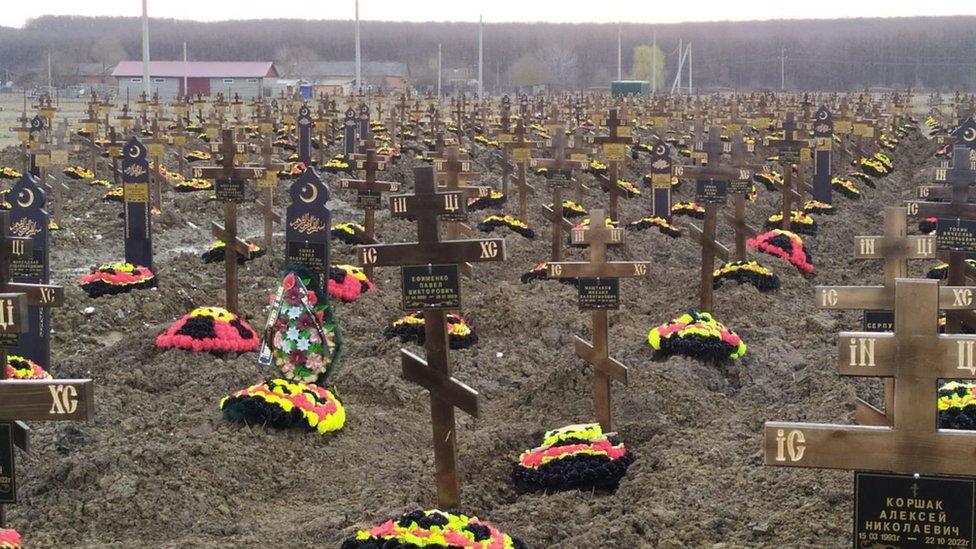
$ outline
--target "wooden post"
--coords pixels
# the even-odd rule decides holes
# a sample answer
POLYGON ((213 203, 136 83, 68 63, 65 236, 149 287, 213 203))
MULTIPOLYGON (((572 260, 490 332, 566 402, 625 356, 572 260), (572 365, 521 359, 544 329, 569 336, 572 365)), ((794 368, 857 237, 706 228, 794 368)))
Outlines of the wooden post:
POLYGON ((552 196, 552 209, 546 208, 552 228, 551 261, 561 261, 562 237, 562 231, 564 227, 573 228, 564 218, 562 214, 562 189, 570 184, 573 179, 573 168, 582 168, 584 163, 570 160, 566 145, 566 136, 562 126, 558 126, 554 129, 551 141, 552 158, 546 159, 532 159, 532 167, 545 167, 547 171, 546 179, 551 188, 552 196))
POLYGON ((604 212, 598 209, 591 213, 590 227, 573 229, 572 240, 575 244, 589 246, 590 262, 550 262, 547 267, 549 278, 576 278, 579 291, 579 305, 582 310, 592 312, 592 344, 579 337, 575 337, 575 351, 578 356, 594 366, 593 395, 596 416, 604 432, 613 431, 611 382, 616 381, 627 384, 627 367, 609 356, 608 343, 608 310, 619 308, 619 278, 647 276, 649 263, 645 262, 606 262, 606 249, 609 244, 621 244, 623 229, 606 226, 604 212))
MULTIPOLYGON (((340 180, 341 189, 349 189, 357 191, 357 205, 364 210, 364 222, 363 241, 368 244, 376 244, 375 223, 375 210, 382 204, 382 192, 399 192, 401 183, 389 181, 377 181, 376 176, 378 171, 385 169, 386 163, 377 160, 376 150, 373 141, 368 139, 365 150, 365 159, 357 162, 357 168, 365 174, 365 179, 344 179, 340 180)), ((372 278, 373 268, 369 266, 364 269, 367 277, 372 278)))
POLYGON ((357 255, 362 266, 402 266, 404 310, 422 309, 425 317, 426 360, 406 350, 401 350, 403 377, 428 389, 431 395, 431 408, 438 501, 441 508, 457 508, 460 503, 460 488, 457 470, 454 408, 458 407, 476 418, 479 414, 478 393, 452 377, 448 354, 448 342, 445 311, 460 309, 460 280, 457 265, 463 262, 502 261, 506 258, 504 239, 483 239, 440 241, 438 226, 440 215, 467 211, 461 192, 438 192, 435 185, 433 167, 414 168, 415 194, 390 196, 391 214, 395 217, 414 217, 417 221, 418 242, 410 243, 357 246, 357 255))
POLYGON ((793 165, 799 161, 800 148, 809 146, 808 141, 794 139, 795 126, 793 112, 788 112, 783 123, 784 139, 770 139, 768 144, 778 150, 780 158, 779 162, 783 173, 783 185, 781 190, 782 198, 782 230, 791 230, 792 204, 794 199, 802 205, 803 196, 795 191, 793 184, 793 165))
POLYGON ((194 167, 194 177, 215 179, 215 192, 218 200, 224 202, 224 226, 212 221, 211 227, 213 236, 225 242, 225 282, 226 308, 235 314, 239 314, 238 299, 238 253, 245 255, 249 253, 248 244, 237 236, 237 202, 244 200, 246 195, 246 180, 251 179, 259 179, 265 175, 265 167, 235 167, 235 156, 244 153, 243 143, 235 143, 232 129, 223 129, 222 140, 219 150, 222 156, 220 166, 194 167))
POLYGON ((611 108, 606 125, 609 130, 609 136, 603 136, 595 138, 596 143, 602 145, 603 158, 608 163, 608 181, 606 185, 609 195, 609 211, 611 220, 618 221, 618 200, 622 192, 617 183, 619 176, 619 164, 626 161, 626 147, 633 142, 630 132, 630 126, 623 125, 618 115, 618 108, 611 108))

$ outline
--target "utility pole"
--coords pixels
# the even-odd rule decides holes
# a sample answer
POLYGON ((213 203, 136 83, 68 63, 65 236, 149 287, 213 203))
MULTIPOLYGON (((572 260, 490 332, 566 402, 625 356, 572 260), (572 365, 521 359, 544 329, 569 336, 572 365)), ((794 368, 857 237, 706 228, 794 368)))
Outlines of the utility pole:
POLYGON ((653 35, 653 51, 654 57, 652 69, 652 95, 656 94, 656 90, 657 80, 656 76, 658 71, 657 72, 658 58, 658 52, 656 40, 656 30, 653 35))
POLYGON ((680 86, 682 73, 685 57, 685 51, 683 43, 683 39, 679 39, 679 46, 677 50, 677 54, 679 58, 678 61, 677 73, 669 93, 674 94, 676 90, 680 91, 680 86))
POLYGON ((781 64, 781 91, 785 91, 785 47, 781 47, 781 54, 780 58, 781 64))
POLYGON ((478 58, 478 99, 483 99, 484 88, 483 83, 483 29, 484 29, 482 16, 479 14, 479 25, 478 58))
POLYGON ((183 41, 183 70, 184 74, 183 79, 183 94, 188 96, 188 64, 187 47, 187 43, 183 41))
POLYGON ((49 50, 47 58, 48 87, 48 93, 51 93, 53 91, 52 80, 52 56, 50 50, 49 50))
POLYGON ((437 66, 437 98, 440 99, 441 97, 442 71, 442 47, 441 43, 438 43, 437 66))
POLYGON ((355 0, 355 77, 354 88, 361 88, 362 86, 361 44, 360 35, 359 6, 359 0, 355 0))
POLYGON ((148 0, 142 0, 142 67, 144 90, 147 96, 151 94, 150 73, 149 31, 148 9, 147 6, 148 0))
POLYGON ((617 81, 622 80, 622 24, 618 23, 618 29, 617 60, 617 81))
POLYGON ((689 96, 693 94, 693 63, 692 45, 690 42, 687 47, 688 53, 688 92, 689 96))

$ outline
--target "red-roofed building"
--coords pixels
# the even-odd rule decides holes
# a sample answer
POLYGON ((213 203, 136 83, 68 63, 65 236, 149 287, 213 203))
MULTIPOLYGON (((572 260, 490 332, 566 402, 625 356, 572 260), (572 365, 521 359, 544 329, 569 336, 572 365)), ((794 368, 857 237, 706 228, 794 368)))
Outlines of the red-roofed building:
MULTIPOLYGON (((272 62, 214 62, 150 61, 150 91, 159 93, 160 97, 171 98, 188 92, 192 95, 201 94, 205 96, 222 92, 229 97, 237 93, 244 99, 269 95, 272 85, 279 75, 277 70, 272 62)), ((138 97, 144 90, 141 61, 121 61, 112 73, 116 80, 120 96, 138 97)))

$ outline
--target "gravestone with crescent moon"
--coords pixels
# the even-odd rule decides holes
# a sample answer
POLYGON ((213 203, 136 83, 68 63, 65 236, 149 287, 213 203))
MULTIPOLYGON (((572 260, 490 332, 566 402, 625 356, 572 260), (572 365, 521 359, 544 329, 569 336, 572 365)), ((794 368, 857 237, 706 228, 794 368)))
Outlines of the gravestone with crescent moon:
POLYGON ((973 117, 968 117, 960 123, 960 124, 951 134, 957 138, 957 144, 963 145, 972 151, 972 150, 976 150, 976 119, 973 117))
POLYGON ((345 111, 343 126, 343 148, 344 156, 347 161, 351 155, 356 153, 356 136, 358 125, 356 118, 356 113, 354 109, 350 108, 345 111))
POLYGON ((322 296, 321 289, 325 287, 330 263, 330 236, 331 216, 327 206, 330 195, 329 189, 323 182, 314 169, 310 167, 295 180, 289 188, 290 204, 286 210, 286 254, 285 263, 302 265, 317 275, 313 278, 310 289, 322 296))
POLYGON ((297 118, 298 134, 298 157, 300 162, 307 166, 311 166, 311 137, 313 122, 310 109, 307 104, 303 104, 300 108, 297 118))
MULTIPOLYGON (((47 284, 50 280, 50 265, 49 258, 50 248, 49 215, 45 208, 45 192, 38 185, 34 178, 25 173, 11 190, 10 236, 30 238, 33 252, 20 259, 14 258, 11 262, 11 281, 38 284, 47 284)), ((50 368, 50 309, 46 307, 28 306, 28 332, 21 336, 18 344, 11 349, 11 353, 34 361, 46 368, 50 368)))
POLYGON ((664 218, 670 222, 671 216, 671 190, 672 164, 670 152, 670 147, 663 139, 657 138, 654 143, 650 155, 650 164, 651 182, 653 197, 653 216, 664 218))
POLYGON ((146 267, 153 271, 153 258, 149 182, 149 170, 146 147, 138 138, 132 137, 127 143, 123 151, 122 169, 124 206, 124 245, 126 262, 146 267))
POLYGON ((831 155, 834 125, 832 115, 825 106, 821 106, 814 114, 813 131, 816 148, 814 157, 813 194, 814 199, 828 204, 832 204, 832 188, 831 184, 832 178, 831 155))

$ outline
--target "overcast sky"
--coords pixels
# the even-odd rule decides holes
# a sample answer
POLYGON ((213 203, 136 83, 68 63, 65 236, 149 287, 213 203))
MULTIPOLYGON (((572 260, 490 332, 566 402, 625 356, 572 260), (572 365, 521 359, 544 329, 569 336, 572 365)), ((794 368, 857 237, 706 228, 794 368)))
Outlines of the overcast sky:
MULTIPOLYGON (((670 23, 686 21, 743 20, 789 18, 821 18, 932 15, 976 15, 976 0, 821 0, 815 1, 791 0, 763 1, 749 0, 602 0, 598 1, 564 0, 486 0, 482 1, 388 0, 361 0, 360 13, 362 20, 476 21, 481 13, 487 22, 518 21, 670 23)), ((354 12, 352 0, 149 0, 149 16, 210 21, 232 19, 254 19, 278 17, 313 19, 351 19, 354 12)), ((22 26, 27 19, 48 14, 135 16, 141 14, 141 0, 1 0, 0 5, 0 26, 22 26)))

